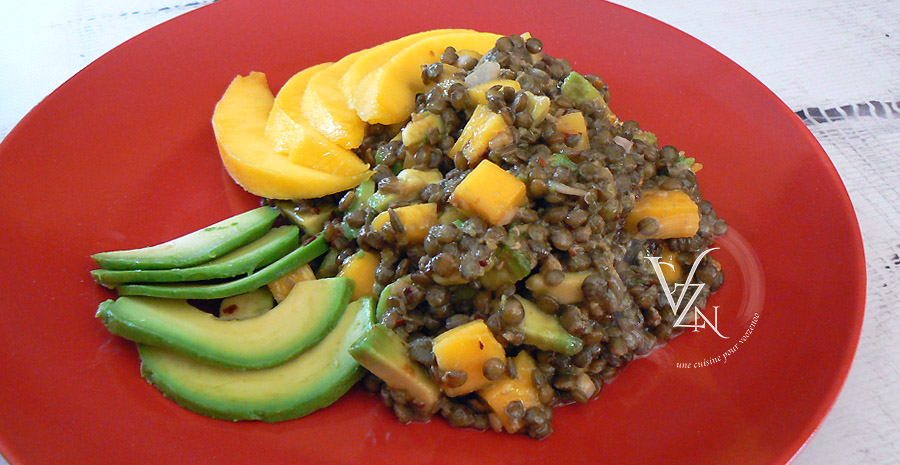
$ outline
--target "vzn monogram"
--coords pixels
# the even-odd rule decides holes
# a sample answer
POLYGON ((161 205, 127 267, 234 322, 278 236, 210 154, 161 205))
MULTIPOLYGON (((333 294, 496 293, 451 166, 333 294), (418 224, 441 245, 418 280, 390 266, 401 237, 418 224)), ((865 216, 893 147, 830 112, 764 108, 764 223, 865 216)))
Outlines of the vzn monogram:
MULTIPOLYGON (((663 274, 660 262, 661 257, 643 257, 650 260, 670 306, 677 317, 673 327, 692 328, 696 332, 708 325, 722 339, 729 339, 720 333, 717 327, 718 306, 713 306, 714 318, 712 322, 695 306, 693 324, 684 324, 683 320, 688 314, 688 309, 692 307, 705 283, 693 284, 692 281, 699 264, 705 255, 719 248, 713 248, 705 251, 699 255, 693 264, 684 284, 677 283, 670 289, 663 274), (683 299, 687 293, 688 288, 693 288, 694 291, 689 301, 679 313, 683 299), (673 291, 677 291, 679 287, 683 287, 676 302, 673 297, 673 291), (703 323, 698 323, 698 317, 702 319, 703 323)), ((674 271, 674 267, 671 263, 663 262, 662 264, 668 266, 674 271)))

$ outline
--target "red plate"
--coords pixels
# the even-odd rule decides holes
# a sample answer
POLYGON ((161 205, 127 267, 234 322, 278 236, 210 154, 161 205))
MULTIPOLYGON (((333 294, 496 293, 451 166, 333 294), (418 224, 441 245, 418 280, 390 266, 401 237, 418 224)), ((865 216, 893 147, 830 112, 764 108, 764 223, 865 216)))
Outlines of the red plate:
POLYGON ((138 36, 93 63, 48 97, 12 131, 0 147, 0 245, 3 309, 0 331, 0 450, 12 464, 227 463, 553 463, 784 464, 801 448, 831 407, 847 373, 858 340, 864 307, 865 269, 858 226, 845 189, 823 150, 792 112, 756 79, 708 46, 660 22, 612 4, 566 0, 555 2, 470 0, 428 3, 251 1, 225 0, 175 19, 138 36), (602 75, 612 88, 612 108, 624 119, 632 119, 703 163, 699 178, 705 195, 732 227, 715 253, 726 269, 726 284, 709 304, 719 306, 718 327, 727 341, 708 329, 687 333, 648 357, 636 361, 590 405, 560 408, 554 420, 555 433, 547 440, 454 429, 442 421, 403 426, 371 395, 356 389, 329 408, 299 420, 275 424, 227 422, 207 419, 176 406, 140 378, 134 345, 110 335, 93 315, 98 302, 112 295, 90 281, 91 252, 142 246, 172 238, 253 206, 258 201, 235 186, 221 166, 209 122, 214 104, 236 73, 266 71, 274 89, 301 68, 416 31, 462 26, 508 34, 528 31, 544 41, 546 52, 570 59, 577 70, 602 75))

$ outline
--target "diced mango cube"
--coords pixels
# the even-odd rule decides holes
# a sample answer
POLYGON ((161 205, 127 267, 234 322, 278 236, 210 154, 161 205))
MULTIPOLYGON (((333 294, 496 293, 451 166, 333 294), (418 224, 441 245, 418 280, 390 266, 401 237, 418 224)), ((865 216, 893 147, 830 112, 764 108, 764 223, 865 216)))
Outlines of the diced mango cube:
POLYGON ((478 105, 448 155, 453 158, 458 152, 462 151, 470 166, 477 164, 489 147, 490 141, 496 137, 508 133, 510 129, 500 115, 492 111, 485 105, 478 105))
POLYGON ((699 228, 700 217, 698 205, 684 191, 669 191, 656 190, 643 192, 641 198, 635 202, 632 210, 626 218, 626 230, 640 238, 666 239, 670 238, 691 237, 695 235, 699 228), (655 224, 639 227, 639 223, 645 219, 652 219, 655 224))
POLYGON ((585 120, 583 114, 579 111, 569 113, 557 118, 556 125, 559 131, 568 137, 579 136, 579 140, 573 148, 580 151, 590 149, 590 143, 585 120))
POLYGON ((566 272, 562 281, 557 284, 552 286, 547 283, 543 275, 539 273, 533 275, 526 280, 526 288, 536 295, 547 295, 551 296, 560 304, 565 305, 578 303, 584 301, 584 295, 582 289, 582 284, 587 277, 593 272, 584 270, 583 272, 566 272))
POLYGON ((492 225, 504 225, 510 222, 515 216, 520 207, 525 204, 527 200, 525 184, 520 180, 502 168, 488 160, 484 160, 456 187, 450 199, 450 203, 470 215, 478 215, 492 225))
POLYGON ((284 300, 296 283, 316 279, 314 272, 308 264, 305 264, 276 280, 271 282, 267 285, 273 296, 278 303, 284 300))
POLYGON ((476 320, 454 328, 436 337, 433 342, 433 351, 439 369, 443 372, 458 370, 466 371, 467 379, 463 385, 453 388, 443 386, 442 388, 448 396, 457 396, 470 393, 481 388, 491 382, 483 375, 483 365, 489 358, 498 358, 503 359, 505 355, 504 349, 495 338, 483 320, 476 320))
POLYGON ((347 277, 354 281, 355 286, 351 301, 368 296, 374 296, 375 270, 380 262, 380 257, 375 254, 360 250, 358 253, 347 258, 342 265, 338 275, 347 277))
MULTIPOLYGON (((424 241, 430 227, 436 224, 438 219, 437 212, 437 205, 433 203, 424 203, 400 207, 393 209, 396 213, 404 230, 399 242, 400 244, 417 243, 424 241)), ((371 226, 372 230, 377 231, 390 221, 389 211, 385 211, 376 216, 373 220, 371 226)))
POLYGON ((425 141, 428 131, 432 129, 436 129, 442 134, 445 132, 443 122, 440 116, 436 114, 428 112, 421 112, 413 115, 411 121, 403 127, 400 134, 404 146, 409 147, 415 147, 421 144, 425 141))
POLYGON ((521 85, 515 80, 497 79, 474 86, 468 89, 468 95, 471 101, 479 105, 487 105, 488 103, 485 93, 487 90, 497 85, 500 85, 506 87, 511 87, 517 91, 521 90, 521 85))
POLYGON ((483 398, 498 417, 506 430, 511 433, 518 431, 523 425, 521 421, 512 421, 506 413, 507 406, 513 401, 521 401, 525 409, 540 405, 540 397, 533 380, 533 373, 536 368, 536 364, 534 360, 525 350, 512 359, 516 366, 517 377, 513 379, 506 375, 482 388, 478 392, 479 396, 483 398))

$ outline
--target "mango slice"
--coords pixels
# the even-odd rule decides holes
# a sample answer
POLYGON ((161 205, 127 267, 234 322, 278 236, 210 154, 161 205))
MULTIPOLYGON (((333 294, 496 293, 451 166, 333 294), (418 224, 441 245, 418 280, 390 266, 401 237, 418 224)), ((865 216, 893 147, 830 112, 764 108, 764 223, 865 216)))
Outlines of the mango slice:
MULTIPOLYGON (((399 244, 418 243, 423 242, 431 226, 437 224, 437 205, 433 203, 426 203, 400 207, 394 209, 399 218, 404 230, 399 244)), ((389 212, 385 211, 377 215, 373 220, 371 224, 372 231, 376 231, 389 222, 389 212)))
POLYGON ((462 32, 429 37, 420 40, 401 51, 379 68, 369 73, 357 86, 350 101, 351 107, 355 109, 362 120, 371 123, 392 124, 407 120, 415 108, 415 95, 423 91, 425 86, 421 78, 421 66, 438 61, 446 47, 453 46, 459 49, 471 49, 481 52, 489 50, 500 36, 496 34, 475 32, 462 32))
POLYGON ((316 74, 328 68, 333 63, 322 63, 302 70, 291 77, 281 88, 276 95, 274 103, 266 124, 265 134, 277 152, 287 155, 300 139, 303 128, 298 121, 302 119, 302 114, 300 110, 300 103, 308 85, 309 80, 316 74))
POLYGON ((438 366, 442 372, 454 370, 460 370, 466 372, 468 379, 460 386, 452 388, 445 386, 441 387, 448 396, 457 396, 476 391, 491 382, 483 375, 483 365, 489 358, 498 358, 503 359, 505 355, 504 349, 495 338, 483 320, 475 320, 447 331, 436 337, 433 342, 433 350, 438 366))
POLYGON ((483 160, 473 171, 468 174, 456 188, 450 198, 450 203, 469 215, 477 215, 492 225, 504 225, 509 223, 515 216, 519 208, 527 201, 525 184, 520 180, 505 170, 489 160, 483 160))
POLYGON ((352 149, 357 147, 361 144, 365 134, 366 125, 348 105, 347 100, 339 87, 339 80, 350 67, 366 50, 346 56, 331 66, 310 78, 307 88, 302 97, 300 111, 325 138, 346 149, 352 149))
POLYGON ((466 32, 466 29, 443 29, 422 32, 410 35, 372 47, 359 56, 340 78, 339 86, 346 99, 352 108, 351 98, 358 85, 368 74, 384 64, 402 50, 424 38, 452 33, 466 32))
POLYGON ((297 165, 275 151, 271 143, 265 138, 265 126, 275 98, 269 89, 264 73, 253 72, 246 76, 236 76, 215 108, 212 123, 223 164, 233 179, 246 190, 258 196, 276 199, 293 199, 316 198, 353 188, 371 175, 368 171, 350 176, 339 176, 297 165))
POLYGON ((300 112, 301 101, 310 81, 313 77, 330 68, 330 63, 325 63, 308 68, 294 75, 281 89, 278 93, 266 124, 266 136, 273 144, 277 152, 287 155, 293 163, 325 172, 339 175, 352 176, 365 172, 369 167, 353 153, 337 145, 323 136, 300 112))

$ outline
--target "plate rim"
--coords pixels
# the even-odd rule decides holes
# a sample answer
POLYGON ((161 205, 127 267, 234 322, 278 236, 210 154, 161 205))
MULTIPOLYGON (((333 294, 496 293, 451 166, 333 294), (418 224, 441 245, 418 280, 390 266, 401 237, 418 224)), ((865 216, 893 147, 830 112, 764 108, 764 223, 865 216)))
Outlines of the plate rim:
MULTIPOLYGON (((855 277, 852 288, 846 293, 851 296, 855 305, 852 323, 850 343, 841 353, 837 376, 830 380, 827 394, 796 439, 789 450, 784 450, 780 457, 787 464, 799 455, 817 432, 832 409, 844 387, 858 349, 866 309, 867 273, 864 243, 858 218, 846 186, 830 157, 809 129, 783 100, 750 72, 709 44, 677 28, 651 16, 616 3, 599 0, 609 6, 639 16, 711 50, 725 63, 738 69, 753 85, 758 93, 764 94, 784 111, 793 115, 792 121, 796 129, 803 135, 805 144, 813 149, 817 157, 827 170, 830 184, 839 190, 840 206, 844 217, 852 220, 852 237, 847 238, 853 243, 846 249, 853 258, 853 273, 845 273, 855 277)), ((92 70, 110 60, 116 60, 120 54, 127 54, 130 47, 148 36, 159 34, 161 29, 182 27, 181 22, 194 20, 194 16, 209 13, 212 9, 240 3, 245 0, 219 0, 176 16, 151 27, 117 45, 82 68, 63 82, 31 109, 13 127, 0 143, 0 154, 7 153, 45 106, 45 102, 65 93, 77 81, 92 70)), ((9 438, 0 435, 0 452, 11 464, 26 463, 16 452, 16 447, 9 438)))

